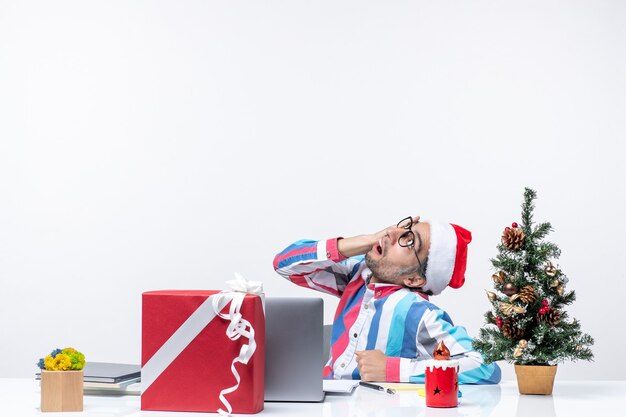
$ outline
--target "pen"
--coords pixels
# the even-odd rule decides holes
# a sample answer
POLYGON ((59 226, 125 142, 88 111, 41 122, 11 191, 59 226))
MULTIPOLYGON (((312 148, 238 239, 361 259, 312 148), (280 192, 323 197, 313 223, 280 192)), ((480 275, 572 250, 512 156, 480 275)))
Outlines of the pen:
POLYGON ((389 394, 396 394, 395 390, 378 385, 361 381, 360 380, 359 385, 364 387, 388 393, 389 394))

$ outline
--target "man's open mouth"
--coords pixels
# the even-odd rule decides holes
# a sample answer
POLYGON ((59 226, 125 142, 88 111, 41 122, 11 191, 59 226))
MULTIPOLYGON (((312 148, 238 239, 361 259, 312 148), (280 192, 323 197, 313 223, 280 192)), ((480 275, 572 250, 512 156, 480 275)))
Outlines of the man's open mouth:
POLYGON ((375 248, 378 254, 381 255, 383 254, 383 250, 382 243, 380 240, 379 243, 375 248))

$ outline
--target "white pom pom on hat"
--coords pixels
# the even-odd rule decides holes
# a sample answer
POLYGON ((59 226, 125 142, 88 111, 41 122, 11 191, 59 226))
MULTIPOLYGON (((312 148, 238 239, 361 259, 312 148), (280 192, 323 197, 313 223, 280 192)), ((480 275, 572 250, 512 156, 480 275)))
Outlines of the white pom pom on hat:
POLYGON ((428 255, 428 263, 426 271, 426 284, 422 287, 424 291, 431 291, 433 295, 439 295, 448 285, 452 288, 460 288, 465 282, 465 274, 467 259, 467 247, 472 239, 471 232, 457 225, 453 224, 430 220, 421 221, 430 225, 430 245, 428 255))

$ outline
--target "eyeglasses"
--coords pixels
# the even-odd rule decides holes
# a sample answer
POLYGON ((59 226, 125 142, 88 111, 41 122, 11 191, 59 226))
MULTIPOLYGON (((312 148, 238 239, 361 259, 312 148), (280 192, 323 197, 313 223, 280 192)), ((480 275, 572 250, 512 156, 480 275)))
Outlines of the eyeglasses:
MULTIPOLYGON (((416 235, 411 229, 414 224, 411 216, 410 216, 403 219, 397 223, 397 227, 408 230, 402 234, 398 239, 398 244, 402 247, 412 248, 418 262, 419 267, 420 271, 422 269, 422 265, 415 248, 415 239, 416 235)), ((421 240, 418 234, 418 238, 421 248, 421 240)), ((414 223, 417 224, 418 222, 414 223)))

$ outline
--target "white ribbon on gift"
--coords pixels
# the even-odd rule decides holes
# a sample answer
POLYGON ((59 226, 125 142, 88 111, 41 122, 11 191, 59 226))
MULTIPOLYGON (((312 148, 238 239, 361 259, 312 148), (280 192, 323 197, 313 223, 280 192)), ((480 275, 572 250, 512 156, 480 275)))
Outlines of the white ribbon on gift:
POLYGON ((254 339, 254 330, 248 321, 241 316, 240 309, 246 294, 253 294, 262 296, 263 288, 261 282, 253 281, 248 281, 240 275, 235 272, 235 279, 225 282, 233 291, 224 291, 208 297, 172 335, 157 351, 141 369, 142 385, 142 391, 146 391, 159 376, 215 317, 217 315, 230 321, 226 334, 233 341, 243 336, 249 339, 249 344, 242 345, 240 353, 232 362, 231 369, 237 381, 235 386, 221 390, 220 399, 229 411, 218 410, 219 413, 224 415, 232 412, 232 408, 223 395, 236 391, 239 385, 240 378, 234 366, 236 362, 247 364, 256 349, 256 343, 254 339), (231 304, 228 315, 221 313, 222 309, 229 303, 231 304))
POLYGON ((223 389, 220 393, 219 397, 222 403, 227 408, 227 412, 222 409, 217 410, 220 415, 231 415, 232 407, 224 396, 237 390, 240 384, 240 377, 235 367, 236 362, 246 365, 256 350, 256 342, 254 338, 255 332, 250 322, 243 318, 240 312, 246 294, 254 294, 262 297, 263 287, 261 282, 253 281, 248 281, 236 272, 235 279, 225 282, 235 293, 224 291, 216 295, 213 301, 213 307, 216 314, 222 318, 231 321, 225 333, 233 342, 243 336, 248 339, 249 343, 241 346, 239 355, 232 360, 231 365, 231 370, 236 380, 236 384, 231 387, 223 389), (221 300, 225 297, 230 297, 231 301, 229 312, 228 314, 221 313, 221 300))

